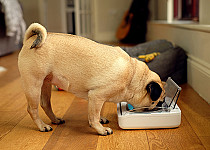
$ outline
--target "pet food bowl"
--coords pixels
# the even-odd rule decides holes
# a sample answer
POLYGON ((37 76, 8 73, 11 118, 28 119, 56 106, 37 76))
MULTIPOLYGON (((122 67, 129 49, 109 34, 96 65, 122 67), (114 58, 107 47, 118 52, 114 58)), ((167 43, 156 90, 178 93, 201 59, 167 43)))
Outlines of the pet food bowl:
POLYGON ((145 107, 137 108, 133 109, 130 104, 126 102, 122 102, 117 104, 118 122, 120 128, 125 129, 152 129, 157 128, 155 129, 162 128, 174 128, 178 127, 181 123, 181 111, 177 104, 176 105, 181 89, 181 87, 180 87, 169 77, 164 88, 165 88, 166 93, 166 97, 164 98, 164 102, 161 107, 156 107, 152 110, 149 110, 145 107))

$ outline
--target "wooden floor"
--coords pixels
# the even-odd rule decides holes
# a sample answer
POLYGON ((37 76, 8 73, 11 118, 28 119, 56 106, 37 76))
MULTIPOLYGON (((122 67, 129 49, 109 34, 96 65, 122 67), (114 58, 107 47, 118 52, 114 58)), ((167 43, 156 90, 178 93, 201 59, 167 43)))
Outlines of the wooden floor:
POLYGON ((49 150, 54 149, 82 150, 91 149, 103 150, 102 149, 136 150, 171 149, 169 150, 194 149, 199 150, 206 149, 210 149, 210 107, 188 84, 181 85, 182 90, 178 104, 182 111, 182 122, 179 128, 173 129, 145 130, 123 130, 119 128, 117 120, 116 108, 116 104, 109 103, 105 104, 103 111, 104 116, 109 119, 110 123, 107 125, 113 129, 114 134, 107 136, 99 136, 93 129, 89 127, 87 117, 87 101, 80 99, 69 93, 61 91, 52 91, 52 104, 54 111, 57 116, 65 119, 66 123, 62 125, 52 125, 42 110, 40 108, 40 116, 46 123, 51 124, 53 128, 53 132, 39 132, 26 110, 27 105, 25 97, 21 87, 20 79, 17 67, 17 61, 18 51, 8 56, 0 57, 0 65, 5 67, 9 70, 4 76, 0 77, 0 150, 12 150, 19 149, 23 150, 32 149, 36 150, 43 149, 49 150))

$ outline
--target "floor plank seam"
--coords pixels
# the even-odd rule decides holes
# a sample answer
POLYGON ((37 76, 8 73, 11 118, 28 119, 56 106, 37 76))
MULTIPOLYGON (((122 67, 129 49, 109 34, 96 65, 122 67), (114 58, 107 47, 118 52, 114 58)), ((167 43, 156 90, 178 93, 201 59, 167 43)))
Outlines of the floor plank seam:
POLYGON ((205 148, 206 149, 203 143, 200 139, 196 132, 195 131, 191 124, 188 120, 188 118, 184 115, 183 111, 182 113, 188 123, 190 127, 193 131, 200 142, 202 144, 203 148, 205 148))
MULTIPOLYGON (((55 125, 57 126, 54 128, 52 132, 53 132, 51 136, 49 138, 45 144, 42 149, 46 149, 45 148, 47 145, 49 141, 50 143, 51 137, 54 137, 52 136, 56 133, 55 132, 59 125, 55 125)), ((61 118, 62 120, 66 114, 69 110, 72 104, 75 99, 75 96, 74 99, 72 101, 70 105, 61 118)))
POLYGON ((147 131, 145 129, 147 139, 147 143, 148 143, 149 150, 151 150, 150 145, 149 139, 148 136, 147 131))
POLYGON ((16 126, 27 116, 27 114, 23 117, 22 118, 19 122, 18 122, 8 131, 2 136, 0 137, 0 141, 4 138, 10 133, 11 133, 16 126))
POLYGON ((0 136, 0 141, 8 134, 12 131, 10 130, 0 136))

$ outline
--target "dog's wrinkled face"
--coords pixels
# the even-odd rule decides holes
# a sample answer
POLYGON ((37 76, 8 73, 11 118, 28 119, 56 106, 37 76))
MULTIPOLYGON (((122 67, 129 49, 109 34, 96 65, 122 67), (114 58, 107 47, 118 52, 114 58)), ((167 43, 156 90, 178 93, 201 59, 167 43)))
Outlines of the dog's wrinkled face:
POLYGON ((163 104, 162 103, 165 96, 165 91, 163 87, 164 85, 164 83, 161 83, 161 87, 160 84, 157 83, 152 81, 152 82, 149 83, 146 87, 146 89, 148 93, 150 96, 150 100, 151 106, 150 104, 150 109, 152 109, 157 105, 163 104))
POLYGON ((135 108, 145 107, 149 107, 150 110, 157 106, 157 105, 161 105, 163 102, 165 96, 164 83, 162 82, 158 83, 153 81, 149 83, 148 83, 145 88, 145 95, 142 97, 138 97, 136 93, 136 95, 138 98, 139 99, 132 104, 133 103, 131 103, 134 107, 135 108))

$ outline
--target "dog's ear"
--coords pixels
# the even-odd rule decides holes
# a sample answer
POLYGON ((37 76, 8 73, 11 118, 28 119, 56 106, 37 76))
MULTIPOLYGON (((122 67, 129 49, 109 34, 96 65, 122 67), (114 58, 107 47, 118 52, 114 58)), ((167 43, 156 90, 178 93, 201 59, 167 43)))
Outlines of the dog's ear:
POLYGON ((149 83, 146 87, 147 92, 149 93, 152 100, 153 101, 159 100, 157 99, 160 97, 162 90, 162 89, 158 83, 152 81, 152 82, 149 83))

